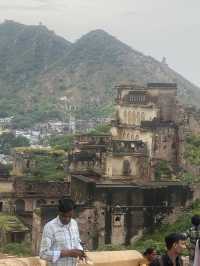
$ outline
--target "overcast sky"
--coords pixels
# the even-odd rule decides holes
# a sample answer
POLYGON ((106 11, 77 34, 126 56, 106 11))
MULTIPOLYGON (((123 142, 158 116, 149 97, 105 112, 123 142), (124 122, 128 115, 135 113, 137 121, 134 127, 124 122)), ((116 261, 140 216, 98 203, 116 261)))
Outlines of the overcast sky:
POLYGON ((37 24, 41 22, 49 28, 53 30, 59 35, 61 35, 70 41, 74 41, 91 30, 98 29, 103 29, 131 46, 147 55, 151 55, 160 61, 164 55, 170 67, 177 71, 194 83, 200 86, 200 4, 200 0, 0 0, 0 19, 2 23, 4 19, 11 19, 26 24, 37 24))

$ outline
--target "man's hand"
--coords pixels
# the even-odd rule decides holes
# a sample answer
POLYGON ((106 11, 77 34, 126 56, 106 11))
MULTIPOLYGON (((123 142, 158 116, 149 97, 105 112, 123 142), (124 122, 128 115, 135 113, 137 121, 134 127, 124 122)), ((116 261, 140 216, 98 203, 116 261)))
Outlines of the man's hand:
POLYGON ((72 249, 70 250, 62 250, 61 253, 61 257, 69 257, 82 258, 84 253, 82 250, 76 249, 72 249))

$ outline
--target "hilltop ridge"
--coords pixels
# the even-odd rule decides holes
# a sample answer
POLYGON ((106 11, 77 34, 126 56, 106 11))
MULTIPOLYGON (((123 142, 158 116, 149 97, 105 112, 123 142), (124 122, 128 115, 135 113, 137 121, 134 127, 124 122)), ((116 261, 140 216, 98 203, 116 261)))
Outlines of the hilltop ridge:
POLYGON ((200 89, 172 69, 164 63, 160 62, 133 49, 108 33, 100 29, 92 31, 84 35, 74 43, 68 41, 52 32, 45 25, 29 26, 11 21, 6 21, 0 25, 0 116, 14 115, 16 124, 23 119, 25 125, 32 124, 38 121, 43 121, 57 117, 62 118, 63 109, 60 106, 60 98, 66 96, 69 100, 70 104, 79 107, 76 113, 77 117, 106 116, 110 115, 112 105, 115 95, 113 88, 115 84, 124 83, 137 82, 141 83, 156 82, 172 82, 178 84, 178 94, 179 98, 183 103, 199 106, 200 96, 200 89))

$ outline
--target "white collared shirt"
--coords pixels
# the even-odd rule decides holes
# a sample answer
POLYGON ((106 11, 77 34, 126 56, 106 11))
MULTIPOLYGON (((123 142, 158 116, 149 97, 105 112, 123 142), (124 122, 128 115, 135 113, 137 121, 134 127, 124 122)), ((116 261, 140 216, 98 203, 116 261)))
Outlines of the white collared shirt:
POLYGON ((58 216, 56 218, 47 223, 44 227, 41 243, 40 250, 40 257, 45 260, 49 262, 48 266, 75 266, 76 264, 76 258, 70 257, 60 257, 61 250, 69 249, 76 249, 83 250, 82 245, 81 247, 79 233, 77 222, 73 219, 71 219, 69 224, 65 225, 62 224, 58 216))

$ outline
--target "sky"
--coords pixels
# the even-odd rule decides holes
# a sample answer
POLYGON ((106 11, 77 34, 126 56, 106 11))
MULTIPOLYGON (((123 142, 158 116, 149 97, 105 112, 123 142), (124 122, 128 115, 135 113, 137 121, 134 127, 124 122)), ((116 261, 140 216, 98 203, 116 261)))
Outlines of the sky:
POLYGON ((136 50, 153 57, 160 61, 165 57, 169 66, 200 87, 200 15, 200 0, 0 0, 0 22, 9 19, 29 25, 42 23, 57 34, 62 36, 69 41, 73 42, 91 30, 102 29, 129 45, 136 50))

